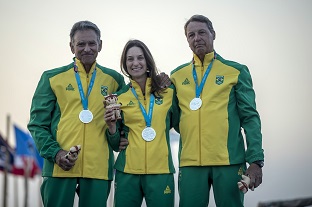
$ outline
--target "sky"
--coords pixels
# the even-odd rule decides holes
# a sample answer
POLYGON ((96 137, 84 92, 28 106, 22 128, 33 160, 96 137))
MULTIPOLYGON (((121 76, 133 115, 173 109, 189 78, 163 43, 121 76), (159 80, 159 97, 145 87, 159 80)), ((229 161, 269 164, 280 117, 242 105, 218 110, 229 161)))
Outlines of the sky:
MULTIPOLYGON (((312 131, 311 123, 312 109, 311 65, 312 31, 312 0, 242 0, 230 1, 194 0, 190 1, 170 0, 146 0, 118 1, 96 0, 83 1, 63 0, 46 1, 34 0, 21 1, 13 0, 0 0, 0 47, 0 72, 0 133, 6 137, 6 116, 10 116, 12 122, 25 129, 29 119, 29 112, 32 96, 43 71, 65 65, 71 62, 73 57, 69 45, 69 32, 74 23, 81 20, 93 21, 101 29, 102 35, 103 47, 97 58, 98 63, 120 72, 119 61, 124 44, 130 39, 138 39, 144 42, 151 50, 159 70, 168 74, 178 66, 189 61, 193 56, 185 38, 183 27, 188 18, 195 14, 203 14, 211 20, 216 31, 215 50, 224 58, 247 65, 252 75, 258 109, 262 122, 263 146, 265 154, 265 166, 263 170, 263 184, 253 192, 247 192, 245 199, 245 206, 255 206, 261 201, 281 200, 306 197, 312 197, 311 161, 312 131)), ((15 144, 12 126, 9 132, 9 142, 13 147, 15 144)), ((37 205, 37 198, 29 200, 33 207, 37 205)), ((39 179, 30 184, 37 188, 39 179)), ((10 195, 9 202, 13 202, 14 196, 10 195)), ((209 207, 216 206, 210 202, 209 207)))

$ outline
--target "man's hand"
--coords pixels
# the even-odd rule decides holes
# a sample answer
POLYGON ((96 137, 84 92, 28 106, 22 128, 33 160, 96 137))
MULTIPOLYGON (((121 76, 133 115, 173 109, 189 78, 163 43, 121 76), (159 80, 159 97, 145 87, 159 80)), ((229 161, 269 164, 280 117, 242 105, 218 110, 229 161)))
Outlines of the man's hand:
POLYGON ((249 189, 253 190, 252 191, 259 186, 262 182, 262 178, 263 174, 262 173, 262 169, 256 164, 252 163, 248 168, 246 171, 245 175, 249 177, 250 179, 249 189))
POLYGON ((168 75, 163 72, 158 75, 158 76, 160 80, 160 86, 163 88, 167 88, 171 85, 171 81, 168 75))
POLYGON ((77 159, 78 158, 73 158, 70 156, 69 155, 67 159, 66 156, 68 152, 64 150, 59 150, 59 151, 56 156, 55 159, 56 160, 56 164, 65 171, 69 171, 75 164, 75 162, 77 159))
POLYGON ((119 151, 123 151, 122 150, 126 149, 126 148, 129 144, 128 139, 125 138, 124 131, 121 131, 120 134, 120 140, 119 151))

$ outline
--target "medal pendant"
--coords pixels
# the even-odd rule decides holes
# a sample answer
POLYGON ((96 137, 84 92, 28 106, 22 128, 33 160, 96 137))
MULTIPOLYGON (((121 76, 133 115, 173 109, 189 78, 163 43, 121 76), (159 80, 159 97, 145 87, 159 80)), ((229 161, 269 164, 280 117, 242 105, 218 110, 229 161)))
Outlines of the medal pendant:
POLYGON ((194 98, 190 103, 190 109, 194 111, 198 110, 202 105, 202 100, 199 98, 194 98))
POLYGON ((93 115, 91 111, 89 110, 82 110, 79 115, 79 117, 80 121, 86 124, 91 122, 93 118, 93 115))
POLYGON ((154 139, 156 136, 156 131, 151 127, 146 127, 142 132, 142 136, 145 141, 150 141, 154 140, 154 139))

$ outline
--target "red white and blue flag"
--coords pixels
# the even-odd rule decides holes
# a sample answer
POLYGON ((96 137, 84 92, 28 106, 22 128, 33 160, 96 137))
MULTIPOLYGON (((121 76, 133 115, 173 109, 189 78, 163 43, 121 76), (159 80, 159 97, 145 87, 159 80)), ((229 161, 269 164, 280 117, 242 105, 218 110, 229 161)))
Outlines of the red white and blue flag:
POLYGON ((29 132, 25 132, 15 125, 14 124, 14 129, 16 140, 16 146, 14 159, 13 172, 11 173, 18 175, 25 175, 25 170, 28 169, 28 175, 32 178, 35 174, 39 174, 41 172, 43 165, 43 158, 40 156, 38 151, 35 145, 34 141, 29 132))

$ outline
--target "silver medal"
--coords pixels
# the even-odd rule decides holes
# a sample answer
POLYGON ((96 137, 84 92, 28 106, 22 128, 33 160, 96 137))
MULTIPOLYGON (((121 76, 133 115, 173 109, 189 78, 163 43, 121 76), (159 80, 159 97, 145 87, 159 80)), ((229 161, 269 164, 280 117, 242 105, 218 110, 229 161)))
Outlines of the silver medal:
POLYGON ((199 98, 194 98, 190 103, 190 109, 194 111, 199 109, 200 108, 202 104, 202 100, 199 98))
POLYGON ((151 127, 146 127, 142 132, 142 136, 145 141, 150 141, 154 140, 154 139, 156 136, 156 131, 151 127))
POLYGON ((82 110, 79 115, 79 120, 80 118, 81 122, 86 123, 86 124, 91 122, 93 118, 93 115, 91 111, 89 110, 82 110))

